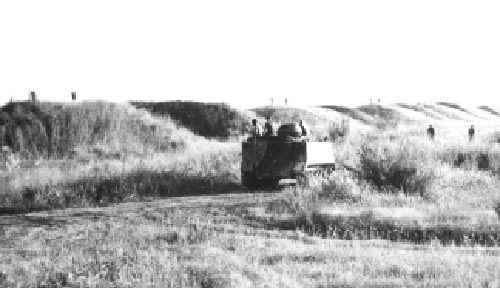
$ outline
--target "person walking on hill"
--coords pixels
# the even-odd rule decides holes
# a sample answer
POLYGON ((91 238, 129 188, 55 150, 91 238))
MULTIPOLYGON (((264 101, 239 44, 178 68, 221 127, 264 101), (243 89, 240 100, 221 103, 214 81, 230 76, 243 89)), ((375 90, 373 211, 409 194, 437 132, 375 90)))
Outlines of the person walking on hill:
POLYGON ((429 128, 427 130, 427 134, 430 139, 433 140, 435 135, 435 130, 432 125, 429 125, 429 128))
POLYGON ((264 128, 265 137, 266 136, 273 136, 274 134, 273 127, 272 125, 270 116, 267 116, 266 118, 266 122, 264 128))
POLYGON ((471 125, 471 126, 468 131, 469 137, 469 141, 471 141, 475 138, 474 137, 475 132, 474 125, 471 125))
POLYGON ((252 119, 251 133, 253 137, 258 137, 262 136, 262 130, 260 126, 257 122, 257 119, 252 119))

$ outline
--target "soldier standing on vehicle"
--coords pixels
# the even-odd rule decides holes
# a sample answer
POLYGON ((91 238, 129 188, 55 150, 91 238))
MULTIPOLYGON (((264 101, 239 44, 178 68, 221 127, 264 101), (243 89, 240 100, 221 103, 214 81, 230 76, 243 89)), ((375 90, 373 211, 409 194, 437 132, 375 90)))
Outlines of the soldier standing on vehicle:
POLYGON ((259 124, 258 126, 257 119, 252 119, 251 133, 253 137, 260 137, 262 134, 261 128, 259 124))
POLYGON ((307 135, 309 131, 307 130, 309 130, 305 122, 306 121, 300 120, 299 123, 300 126, 302 131, 302 136, 307 136, 307 135))
POLYGON ((273 136, 274 134, 273 127, 272 125, 270 116, 267 116, 266 118, 266 122, 264 128, 265 137, 266 136, 273 136))
POLYGON ((432 125, 429 125, 429 128, 427 130, 427 134, 429 137, 429 138, 433 140, 435 135, 435 131, 432 125))
POLYGON ((474 125, 471 125, 471 126, 468 131, 469 137, 469 141, 471 141, 475 138, 474 137, 475 132, 474 125))

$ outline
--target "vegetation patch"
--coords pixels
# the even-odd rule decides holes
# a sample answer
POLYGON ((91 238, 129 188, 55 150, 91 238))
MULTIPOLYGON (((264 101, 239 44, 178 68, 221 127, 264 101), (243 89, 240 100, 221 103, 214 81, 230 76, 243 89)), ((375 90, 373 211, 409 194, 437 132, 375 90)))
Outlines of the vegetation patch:
POLYGON ((498 131, 494 132, 490 135, 490 140, 491 142, 500 144, 500 132, 498 131))
POLYGON ((470 147, 451 147, 439 152, 439 159, 453 167, 469 170, 489 171, 495 175, 497 175, 500 171, 500 155, 496 149, 488 149, 484 147, 476 147, 472 146, 470 147))
POLYGON ((390 143, 373 142, 364 144, 360 148, 360 160, 361 176, 368 181, 376 186, 380 191, 384 188, 400 190, 407 194, 417 193, 423 196, 427 187, 434 177, 432 171, 422 164, 427 161, 428 155, 423 151, 413 147, 408 143, 401 142, 396 144, 390 143))
POLYGON ((164 163, 160 166, 138 166, 131 170, 124 173, 109 170, 99 171, 81 178, 69 179, 51 183, 23 186, 17 190, 13 190, 2 196, 2 205, 0 205, 0 214, 12 214, 71 207, 105 206, 114 203, 143 200, 166 197, 201 195, 209 195, 232 192, 241 190, 239 174, 234 165, 235 159, 239 155, 234 151, 224 151, 216 152, 212 151, 199 155, 190 154, 180 159, 170 161, 173 163, 164 163))
POLYGON ((8 214, 23 213, 35 211, 58 209, 70 207, 106 206, 114 203, 120 203, 126 201, 137 201, 167 197, 205 195, 211 195, 230 192, 241 188, 235 176, 221 176, 207 177, 190 175, 186 173, 141 171, 129 174, 123 177, 119 176, 108 178, 84 179, 73 183, 51 187, 47 186, 40 188, 26 188, 22 191, 20 199, 7 207, 0 207, 0 214, 4 213, 8 214))
POLYGON ((140 151, 146 148, 161 151, 167 151, 184 147, 184 141, 190 138, 187 133, 179 137, 181 133, 173 133, 177 128, 171 123, 156 121, 134 109, 124 105, 102 102, 87 102, 76 105, 49 103, 11 102, 1 108, 0 121, 5 128, 0 131, 0 142, 9 147, 13 153, 19 153, 23 159, 56 158, 74 157, 75 151, 84 146, 104 145, 114 148, 115 152, 140 151))
POLYGON ((482 211, 462 209, 456 212, 439 210, 430 206, 420 204, 414 208, 385 203, 377 203, 372 208, 365 200, 374 197, 366 194, 356 196, 351 192, 346 192, 357 201, 338 200, 338 192, 331 189, 337 186, 324 186, 312 192, 303 192, 290 197, 287 202, 275 203, 269 203, 267 207, 268 212, 257 217, 268 229, 301 230, 312 236, 318 236, 324 238, 346 240, 367 240, 382 239, 398 242, 403 241, 418 244, 427 244, 436 241, 442 245, 473 246, 482 246, 493 247, 500 246, 500 223, 495 215, 491 215, 482 211), (281 217, 277 215, 290 215, 287 217, 281 217), (277 214, 274 218, 272 210, 277 214), (378 205, 389 205, 384 207, 378 205), (476 220, 483 217, 481 221, 476 220))

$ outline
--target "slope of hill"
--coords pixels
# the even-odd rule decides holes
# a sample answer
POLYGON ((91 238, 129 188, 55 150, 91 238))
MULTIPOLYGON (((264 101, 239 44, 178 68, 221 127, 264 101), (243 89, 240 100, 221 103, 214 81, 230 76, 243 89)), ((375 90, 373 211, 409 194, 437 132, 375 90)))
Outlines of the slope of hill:
POLYGON ((438 102, 435 104, 439 105, 444 106, 461 111, 461 112, 468 113, 468 111, 459 105, 454 103, 444 102, 438 102))
POLYGON ((457 104, 445 102, 438 102, 435 104, 414 104, 400 103, 396 104, 398 110, 403 114, 411 118, 419 119, 433 123, 441 121, 467 122, 467 123, 486 120, 497 120, 497 118, 500 114, 496 111, 487 106, 473 107, 464 107, 457 104))
POLYGON ((359 121, 365 124, 367 124, 373 121, 373 117, 357 109, 353 108, 349 108, 344 106, 326 105, 324 106, 319 106, 322 108, 329 109, 345 115, 346 116, 359 121))
POLYGON ((335 111, 343 114, 351 119, 359 121, 365 125, 382 127, 398 125, 400 123, 407 123, 420 120, 421 116, 412 112, 408 113, 408 110, 414 110, 414 108, 408 105, 403 108, 408 109, 404 111, 401 110, 401 105, 378 105, 362 105, 356 108, 352 108, 341 106, 330 105, 322 106, 321 107, 335 111))
POLYGON ((186 129, 180 129, 171 121, 153 118, 145 111, 138 110, 127 104, 118 104, 103 102, 87 102, 76 104, 13 102, 1 107, 0 118, 0 136, 2 145, 9 146, 13 152, 20 152, 23 158, 40 157, 60 158, 70 156, 77 150, 81 150, 91 146, 101 146, 105 150, 113 150, 121 152, 137 152, 145 149, 162 150, 168 150, 183 147, 186 141, 195 136, 186 129))
POLYGON ((143 108, 155 115, 167 116, 176 121, 181 125, 193 131, 195 134, 210 138, 220 138, 225 139, 233 135, 245 133, 249 124, 251 123, 251 119, 256 117, 255 113, 236 109, 224 103, 208 103, 185 101, 170 101, 168 102, 131 102, 132 105, 138 108, 143 108))
POLYGON ((418 119, 423 119, 421 120, 428 119, 432 119, 439 120, 443 117, 426 109, 421 105, 414 105, 402 103, 401 103, 396 104, 396 105, 407 110, 403 111, 400 112, 406 115, 410 114, 410 115, 418 119))
POLYGON ((485 111, 495 116, 496 116, 500 117, 500 113, 497 111, 488 106, 486 106, 482 105, 484 106, 479 106, 478 109, 485 111))
POLYGON ((442 106, 452 109, 458 110, 462 116, 463 114, 464 116, 464 118, 468 118, 470 119, 471 117, 480 119, 483 118, 479 115, 459 105, 454 103, 442 102, 438 102, 435 104, 442 106))

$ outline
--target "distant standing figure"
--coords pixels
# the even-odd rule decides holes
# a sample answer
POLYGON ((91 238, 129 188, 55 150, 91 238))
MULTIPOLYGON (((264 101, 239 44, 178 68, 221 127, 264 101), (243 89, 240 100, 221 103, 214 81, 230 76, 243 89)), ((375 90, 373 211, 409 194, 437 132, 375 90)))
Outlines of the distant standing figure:
POLYGON ((261 127, 258 125, 257 120, 258 119, 252 119, 252 122, 251 133, 253 137, 258 137, 262 135, 261 127))
POLYGON ((435 131, 432 125, 429 125, 429 128, 427 130, 427 135, 428 135, 430 139, 434 139, 435 133, 435 131))
POLYGON ((307 130, 309 130, 305 122, 306 121, 301 120, 300 119, 299 124, 302 130, 302 136, 307 136, 307 135, 309 131, 307 130))
POLYGON ((33 91, 31 91, 30 94, 30 100, 32 103, 36 103, 37 97, 36 98, 36 93, 33 91))
POLYGON ((475 132, 474 125, 471 125, 471 126, 468 131, 469 137, 469 141, 471 141, 475 138, 474 137, 475 132))
POLYGON ((273 127, 272 125, 270 116, 267 116, 266 118, 266 122, 264 128, 264 132, 265 136, 273 136, 274 134, 273 127))

